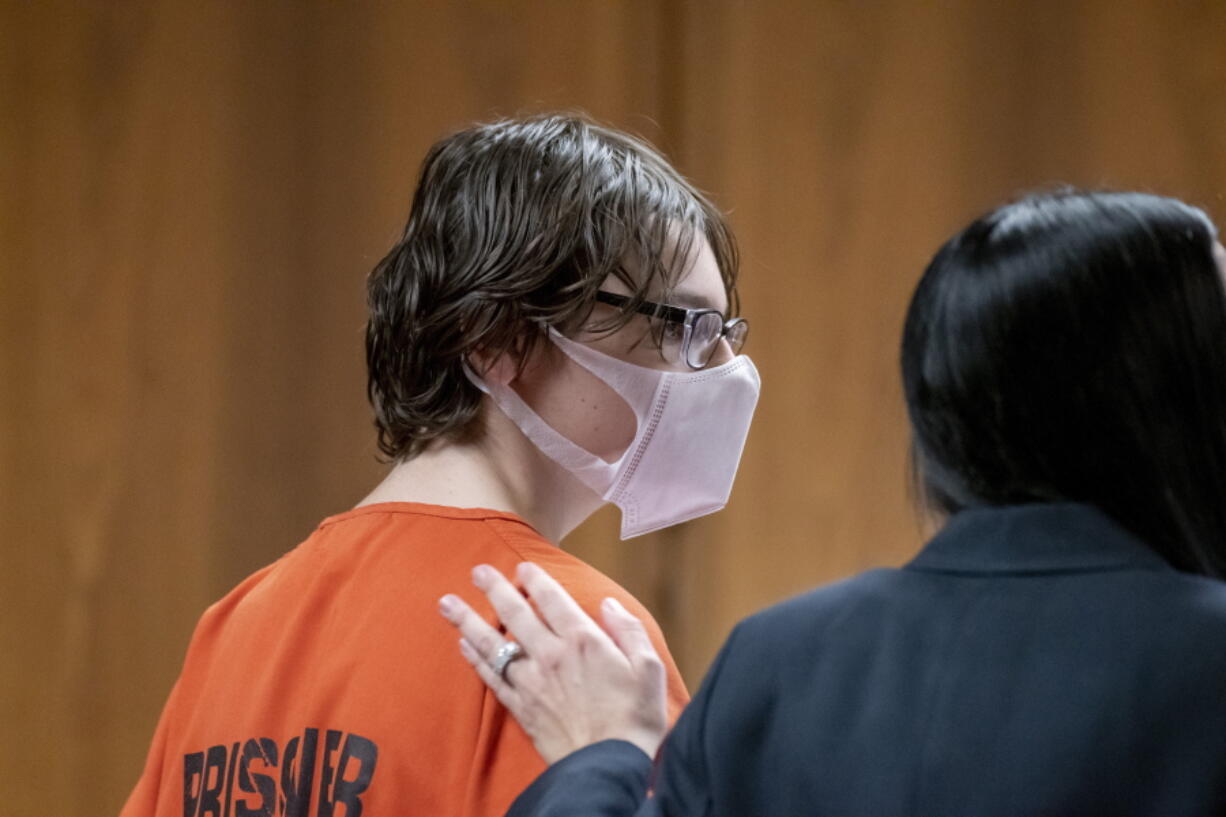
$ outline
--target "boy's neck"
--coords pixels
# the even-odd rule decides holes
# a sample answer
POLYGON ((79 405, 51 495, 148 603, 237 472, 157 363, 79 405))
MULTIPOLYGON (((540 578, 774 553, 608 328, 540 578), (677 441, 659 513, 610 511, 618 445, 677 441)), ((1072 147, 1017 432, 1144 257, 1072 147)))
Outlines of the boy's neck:
POLYGON ((396 463, 385 478, 358 506, 397 501, 457 507, 477 507, 514 513, 534 527, 542 536, 555 545, 603 504, 602 500, 573 476, 544 455, 498 409, 483 413, 484 430, 474 442, 435 442, 414 458, 396 463))

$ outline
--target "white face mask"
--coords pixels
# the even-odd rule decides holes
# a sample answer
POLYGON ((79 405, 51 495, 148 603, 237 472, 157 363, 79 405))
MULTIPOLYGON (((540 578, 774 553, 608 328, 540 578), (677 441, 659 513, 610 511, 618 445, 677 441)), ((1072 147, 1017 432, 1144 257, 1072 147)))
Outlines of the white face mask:
POLYGON ((752 361, 743 355, 715 368, 686 372, 661 371, 632 364, 604 354, 549 329, 549 337, 566 355, 612 388, 635 411, 638 432, 619 460, 609 463, 577 445, 551 427, 508 385, 485 382, 465 366, 469 379, 493 399, 496 404, 540 450, 622 511, 622 540, 686 521, 723 509, 729 497, 760 390, 760 377, 752 361))

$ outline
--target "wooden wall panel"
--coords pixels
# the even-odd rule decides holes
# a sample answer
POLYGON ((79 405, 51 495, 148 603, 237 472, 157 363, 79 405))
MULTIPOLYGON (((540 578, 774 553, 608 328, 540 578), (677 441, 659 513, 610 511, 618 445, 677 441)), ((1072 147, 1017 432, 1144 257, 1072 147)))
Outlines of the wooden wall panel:
MULTIPOLYGON (((4 736, 0 763, 20 785, 5 787, 4 815, 115 813, 134 781, 197 616, 242 577, 300 541, 321 517, 352 506, 380 477, 364 395, 362 278, 403 226, 420 157, 436 137, 471 120, 535 109, 580 107, 640 132, 657 127, 660 19, 654 6, 548 1, 524 13, 504 3, 363 5, 316 3, 0 4, 0 175, 5 191, 1 206, 0 521, 4 736)), ((604 518, 586 533, 595 557, 616 558, 604 518)))
POLYGON ((362 278, 401 229, 420 156, 438 135, 479 117, 575 106, 656 140, 729 209, 744 246, 744 305, 755 326, 749 349, 765 376, 763 400, 731 507, 721 515, 628 543, 616 542, 616 512, 601 512, 568 545, 622 581, 656 612, 690 681, 696 683, 732 622, 756 608, 819 582, 906 559, 923 537, 905 492, 906 431, 894 358, 908 292, 938 241, 977 211, 1021 189, 1058 181, 1167 190, 1219 210, 1226 177, 1226 6, 1211 0, 952 1, 942 4, 719 0, 333 3, 51 2, 0 2, 0 533, 0 718, 4 725, 5 815, 114 813, 133 782, 194 622, 208 603, 305 536, 321 517, 352 505, 380 475, 364 398, 362 278))

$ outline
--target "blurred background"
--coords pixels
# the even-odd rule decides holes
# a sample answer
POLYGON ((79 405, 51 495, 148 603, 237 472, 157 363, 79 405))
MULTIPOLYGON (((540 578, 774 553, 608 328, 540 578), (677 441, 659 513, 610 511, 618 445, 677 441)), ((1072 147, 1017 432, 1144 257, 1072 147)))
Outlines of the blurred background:
POLYGON ((352 506, 382 475, 364 395, 364 276, 402 229, 421 156, 436 138, 479 118, 573 108, 651 139, 729 212, 744 251, 743 306, 754 327, 748 350, 764 374, 764 393, 731 505, 724 513, 649 537, 619 543, 616 511, 604 511, 573 536, 568 547, 622 582, 655 612, 690 683, 695 686, 732 623, 762 605, 865 568, 903 564, 925 535, 907 492, 905 424, 895 354, 908 294, 938 243, 978 212, 1025 189, 1063 182, 1173 193, 1222 216, 1226 170, 1226 4, 1218 0, 760 0, 572 0, 384 3, 317 0, 238 2, 0 2, 0 721, 1 815, 115 814, 134 781, 198 615, 242 578, 305 538, 321 518, 352 506))

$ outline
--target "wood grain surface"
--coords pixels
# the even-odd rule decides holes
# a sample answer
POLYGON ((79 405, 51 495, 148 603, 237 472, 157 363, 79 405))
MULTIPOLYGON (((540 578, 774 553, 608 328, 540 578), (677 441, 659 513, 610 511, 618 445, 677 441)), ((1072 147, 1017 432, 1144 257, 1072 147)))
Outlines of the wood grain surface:
POLYGON ((948 233, 989 205, 1030 187, 1060 183, 1137 188, 1180 195, 1222 216, 1226 158, 1226 4, 1211 0, 781 1, 551 0, 544 2, 29 2, 0 0, 0 703, 3 816, 115 814, 137 776, 160 708, 200 612, 247 574, 301 541, 321 518, 353 505, 381 475, 364 395, 362 278, 402 227, 421 155, 438 136, 477 119, 539 110, 580 109, 657 142, 731 213, 744 250, 743 301, 753 327, 748 349, 764 375, 764 393, 731 506, 722 514, 639 540, 616 541, 616 512, 603 511, 573 537, 571 548, 621 581, 655 611, 690 682, 696 684, 730 626, 754 609, 824 581, 907 560, 924 535, 906 494, 906 429, 895 359, 906 299, 927 258, 948 233))

